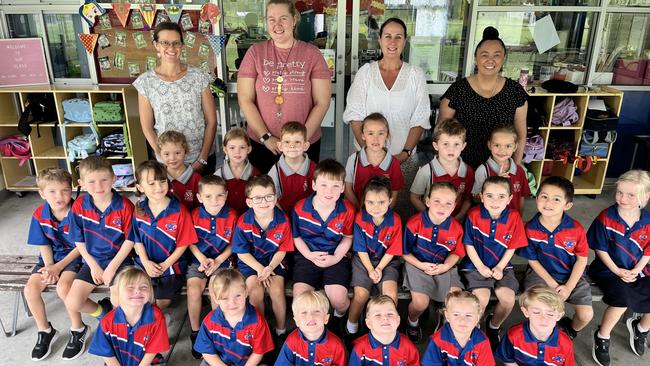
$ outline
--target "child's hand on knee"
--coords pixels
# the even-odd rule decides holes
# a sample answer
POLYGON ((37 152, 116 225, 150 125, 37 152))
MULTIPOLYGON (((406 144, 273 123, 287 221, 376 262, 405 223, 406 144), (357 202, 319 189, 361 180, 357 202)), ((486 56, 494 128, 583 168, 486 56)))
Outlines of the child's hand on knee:
POLYGON ((496 280, 501 280, 503 277, 503 269, 499 267, 494 267, 492 270, 492 278, 494 278, 496 280))

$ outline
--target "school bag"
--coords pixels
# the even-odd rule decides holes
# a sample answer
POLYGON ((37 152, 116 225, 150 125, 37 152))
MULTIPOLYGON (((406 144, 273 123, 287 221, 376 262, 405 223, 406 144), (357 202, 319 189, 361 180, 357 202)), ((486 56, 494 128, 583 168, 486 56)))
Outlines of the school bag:
POLYGON ((43 123, 50 122, 58 123, 57 113, 53 94, 47 93, 32 93, 27 95, 26 104, 25 108, 20 117, 18 125, 18 130, 28 137, 32 131, 31 124, 36 124, 38 137, 41 138, 39 125, 43 123))
POLYGON ((71 163, 72 161, 84 159, 91 154, 95 153, 97 147, 96 142, 96 138, 94 134, 84 134, 75 137, 67 143, 68 155, 68 159, 71 163))
POLYGON ((94 104, 93 110, 93 114, 95 123, 99 124, 108 123, 121 123, 125 122, 125 118, 124 111, 121 101, 102 101, 94 104))
POLYGON ((64 120, 75 123, 88 123, 92 122, 92 117, 90 104, 88 100, 84 98, 73 98, 71 99, 63 100, 62 104, 64 112, 64 120))
POLYGON ((0 139, 0 155, 7 157, 14 157, 19 159, 19 166, 21 167, 28 161, 31 156, 31 150, 29 141, 26 136, 17 135, 13 135, 0 139))
POLYGON ((123 132, 113 132, 105 136, 101 139, 99 147, 96 152, 96 155, 108 157, 109 156, 124 156, 128 155, 128 151, 125 136, 123 132))
POLYGON ((135 183, 134 173, 132 164, 128 163, 123 164, 116 164, 112 165, 112 169, 116 177, 116 179, 113 184, 113 188, 122 188, 127 187, 135 183))
POLYGON ((577 107, 573 99, 566 97, 555 105, 551 121, 552 125, 568 127, 578 122, 579 118, 577 107))
POLYGON ((526 139, 526 143, 524 149, 524 163, 529 163, 534 160, 544 160, 544 141, 541 135, 537 134, 526 139))

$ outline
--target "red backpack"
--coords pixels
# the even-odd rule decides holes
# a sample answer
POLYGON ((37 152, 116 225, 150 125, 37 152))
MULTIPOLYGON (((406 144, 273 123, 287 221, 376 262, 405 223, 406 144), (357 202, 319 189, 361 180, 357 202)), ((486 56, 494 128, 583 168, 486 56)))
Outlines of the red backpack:
POLYGON ((31 151, 30 144, 27 137, 19 135, 13 135, 0 139, 0 155, 7 157, 15 157, 20 160, 19 165, 21 168, 31 157, 31 151))

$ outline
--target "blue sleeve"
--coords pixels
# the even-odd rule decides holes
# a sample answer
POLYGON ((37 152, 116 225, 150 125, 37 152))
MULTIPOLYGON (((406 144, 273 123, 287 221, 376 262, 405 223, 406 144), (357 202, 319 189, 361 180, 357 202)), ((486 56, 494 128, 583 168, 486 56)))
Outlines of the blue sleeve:
POLYGON ((101 321, 98 325, 96 332, 91 344, 88 352, 91 354, 103 357, 112 357, 116 356, 114 352, 113 347, 110 341, 110 336, 103 331, 101 321))
POLYGON ((463 239, 462 240, 464 245, 474 246, 474 233, 473 224, 469 217, 466 217, 464 225, 463 235, 463 239))
POLYGON ((594 250, 599 250, 607 252, 609 248, 608 247, 608 234, 604 224, 600 220, 600 215, 592 223, 587 232, 587 240, 590 248, 594 250))
POLYGON ((294 209, 291 213, 292 233, 292 234, 294 238, 299 237, 301 237, 300 228, 299 229, 298 219, 299 221, 298 216, 295 211, 294 209))
POLYGON ((204 323, 202 323, 194 346, 194 350, 200 353, 205 354, 216 355, 218 351, 214 348, 213 343, 208 330, 204 323))
POLYGON ((348 366, 361 366, 364 364, 361 362, 361 358, 356 349, 356 346, 350 353, 349 359, 348 362, 348 366))
MULTIPOLYGON (((71 241, 75 243, 80 242, 85 244, 85 238, 83 228, 83 223, 82 218, 78 215, 71 209, 68 214, 69 228, 69 236, 71 241)), ((74 203, 73 206, 74 209, 74 203)))
POLYGON ((515 363, 514 347, 511 343, 507 334, 502 339, 495 353, 495 358, 500 360, 505 363, 515 363))
POLYGON ((36 217, 32 216, 28 234, 27 244, 32 245, 52 245, 51 241, 46 237, 39 222, 36 217))
POLYGON ((535 241, 528 239, 528 245, 517 250, 517 254, 520 256, 529 260, 538 260, 537 251, 538 243, 535 241))
POLYGON ((366 238, 364 233, 359 225, 355 222, 354 224, 353 241, 353 245, 352 250, 355 252, 367 252, 366 242, 366 238))
POLYGON ((417 237, 412 233, 407 224, 405 227, 403 239, 403 255, 405 255, 410 254, 417 241, 417 237))
POLYGON ((232 253, 243 254, 251 252, 248 238, 244 231, 241 227, 237 226, 236 227, 233 234, 232 241, 232 253))
POLYGON ((441 351, 437 344, 436 344, 431 337, 425 351, 422 357, 421 364, 429 366, 443 366, 443 360, 441 356, 441 351))
POLYGON ((131 220, 131 227, 127 235, 127 240, 129 240, 135 243, 143 243, 143 242, 140 236, 139 229, 139 222, 135 219, 134 215, 131 220))
POLYGON ((295 365, 295 356, 293 352, 290 348, 286 343, 282 346, 275 363, 274 366, 291 366, 295 365))

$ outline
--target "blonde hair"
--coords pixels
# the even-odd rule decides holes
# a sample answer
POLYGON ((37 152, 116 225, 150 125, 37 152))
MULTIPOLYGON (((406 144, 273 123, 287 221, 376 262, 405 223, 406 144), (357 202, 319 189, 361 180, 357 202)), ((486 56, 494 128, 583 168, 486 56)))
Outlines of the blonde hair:
POLYGON ((321 309, 325 314, 329 313, 330 304, 328 298, 323 292, 319 291, 306 291, 294 298, 292 305, 292 311, 294 315, 299 313, 301 309, 321 309))
POLYGON ((514 126, 515 125, 502 125, 495 128, 491 131, 489 141, 492 141, 493 136, 497 133, 501 133, 513 135, 514 139, 516 143, 518 139, 518 134, 514 126))
POLYGON ((150 295, 148 300, 149 304, 154 302, 154 293, 152 283, 150 278, 145 271, 137 267, 133 266, 127 267, 119 273, 116 282, 116 289, 118 297, 119 298, 121 292, 128 286, 139 281, 145 282, 148 286, 150 290, 150 295))
POLYGON ((226 268, 218 271, 215 276, 213 276, 209 285, 209 290, 214 299, 215 300, 219 300, 223 294, 228 292, 232 288, 238 285, 245 289, 246 288, 245 281, 244 277, 238 270, 230 268, 226 268))
POLYGON ((47 168, 39 171, 36 181, 37 185, 40 190, 44 190, 48 184, 54 182, 66 184, 72 187, 72 178, 71 174, 67 171, 63 169, 57 168, 47 168))
POLYGON ((233 140, 240 139, 244 140, 248 146, 251 146, 251 143, 247 133, 245 129, 239 128, 233 128, 226 133, 223 139, 223 146, 226 147, 229 142, 233 140))
POLYGON ((450 311, 450 305, 452 301, 466 301, 472 303, 476 308, 477 313, 481 316, 483 311, 479 300, 477 296, 470 292, 466 291, 456 291, 452 292, 449 292, 446 296, 444 304, 444 310, 450 311))
POLYGON ((186 154, 189 150, 188 143, 186 137, 183 133, 174 130, 170 130, 162 133, 157 139, 157 145, 158 149, 161 149, 163 145, 168 144, 172 144, 181 145, 186 154))
POLYGON ((78 166, 80 177, 83 179, 85 175, 91 173, 95 172, 104 171, 109 172, 111 176, 115 176, 110 161, 105 158, 101 156, 90 156, 80 161, 78 166))
POLYGON ((538 301, 558 312, 564 312, 564 302, 557 292, 549 287, 544 285, 536 285, 529 288, 520 296, 519 301, 521 307, 528 308, 533 301, 538 301))
POLYGON ((618 179, 616 183, 618 185, 619 183, 626 182, 632 183, 637 185, 637 197, 639 202, 639 206, 642 208, 646 206, 648 202, 650 191, 650 172, 643 170, 631 170, 622 174, 618 179))
POLYGON ((307 141, 307 130, 304 124, 294 121, 285 123, 281 128, 280 133, 280 140, 284 136, 288 134, 292 135, 293 134, 300 134, 303 138, 303 140, 307 141))
POLYGON ((363 132, 367 123, 371 121, 378 122, 382 123, 386 129, 387 135, 390 136, 390 131, 389 124, 387 120, 383 114, 376 112, 375 112, 368 115, 363 119, 362 124, 362 132, 363 132))
POLYGON ((377 305, 390 304, 395 308, 393 309, 397 310, 397 306, 395 302, 390 296, 386 295, 379 295, 374 297, 369 300, 366 306, 366 312, 369 313, 371 307, 377 305))

